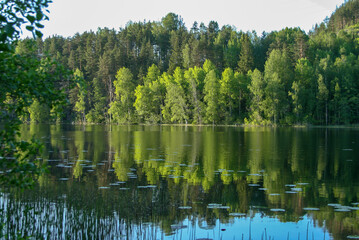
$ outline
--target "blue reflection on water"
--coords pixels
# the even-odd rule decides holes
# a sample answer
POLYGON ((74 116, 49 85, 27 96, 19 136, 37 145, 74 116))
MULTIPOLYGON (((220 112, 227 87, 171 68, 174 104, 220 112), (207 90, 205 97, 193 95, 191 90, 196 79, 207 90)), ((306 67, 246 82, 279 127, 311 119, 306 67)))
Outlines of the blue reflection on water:
POLYGON ((205 223, 201 223, 200 227, 198 220, 195 225, 192 226, 192 220, 186 219, 175 226, 184 226, 173 231, 173 235, 167 236, 160 236, 166 239, 173 239, 174 235, 176 240, 179 236, 182 239, 271 239, 296 239, 331 239, 331 235, 323 228, 315 225, 312 219, 306 215, 299 222, 281 222, 275 218, 262 216, 260 213, 255 213, 249 222, 249 217, 243 218, 234 218, 232 222, 224 224, 217 220, 214 227, 208 228, 205 223))

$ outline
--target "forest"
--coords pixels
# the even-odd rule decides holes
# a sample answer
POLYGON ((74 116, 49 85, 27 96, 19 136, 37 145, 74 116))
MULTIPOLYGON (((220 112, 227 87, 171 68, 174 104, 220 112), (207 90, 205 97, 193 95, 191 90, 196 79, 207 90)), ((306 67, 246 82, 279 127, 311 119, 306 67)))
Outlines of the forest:
POLYGON ((24 39, 18 42, 15 52, 19 55, 37 57, 48 56, 74 72, 74 76, 81 79, 74 87, 67 78, 60 79, 54 84, 66 93, 68 103, 60 109, 55 109, 48 105, 34 100, 22 120, 34 122, 111 123, 125 124, 129 123, 162 124, 230 124, 265 125, 326 125, 359 124, 359 0, 348 0, 320 24, 315 25, 308 34, 299 28, 286 28, 280 31, 258 33, 237 31, 234 27, 227 25, 220 28, 216 21, 209 22, 208 26, 195 22, 189 30, 180 16, 174 13, 169 13, 158 22, 129 22, 125 27, 118 30, 104 28, 93 31, 76 34, 72 37, 51 36, 45 39, 24 39))

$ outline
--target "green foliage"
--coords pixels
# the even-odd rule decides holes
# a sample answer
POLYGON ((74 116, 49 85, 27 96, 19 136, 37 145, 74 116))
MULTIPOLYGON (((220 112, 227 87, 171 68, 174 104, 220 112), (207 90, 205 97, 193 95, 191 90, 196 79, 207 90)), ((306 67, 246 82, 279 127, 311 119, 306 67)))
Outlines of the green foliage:
POLYGON ((117 72, 116 79, 114 82, 115 90, 115 97, 113 102, 111 102, 109 110, 109 114, 111 114, 114 121, 120 123, 130 122, 134 120, 133 111, 134 99, 134 95, 133 93, 135 89, 135 85, 133 81, 133 76, 130 70, 126 68, 122 68, 117 72))
POLYGON ((203 66, 203 70, 208 74, 210 71, 215 70, 216 70, 216 66, 214 65, 212 61, 207 59, 204 63, 203 66))
POLYGON ((292 89, 288 92, 292 99, 293 111, 295 118, 296 123, 307 123, 312 121, 313 117, 313 113, 315 109, 316 101, 315 97, 316 95, 316 83, 315 78, 316 78, 314 70, 307 58, 299 59, 296 65, 295 70, 295 80, 292 85, 292 89))
POLYGON ((285 51, 283 53, 279 50, 276 49, 271 52, 265 65, 264 78, 266 83, 265 94, 266 97, 264 103, 265 107, 264 111, 268 120, 269 118, 276 125, 280 120, 284 118, 288 110, 289 104, 288 98, 287 96, 289 88, 288 86, 291 86, 292 76, 288 58, 285 51))
POLYGON ((205 73, 203 69, 201 68, 195 67, 187 70, 184 75, 186 81, 189 85, 189 95, 188 97, 189 107, 193 121, 193 123, 198 124, 202 124, 203 120, 204 112, 205 107, 203 101, 203 92, 205 73))
MULTIPOLYGON (((76 104, 75 102, 74 110, 78 115, 79 120, 84 123, 86 122, 85 113, 86 115, 86 102, 87 88, 85 83, 84 82, 80 82, 78 83, 77 84, 77 88, 79 89, 76 104)), ((82 79, 83 79, 83 73, 78 69, 75 70, 74 76, 79 78, 82 79)))
POLYGON ((180 18, 177 14, 173 13, 168 13, 163 19, 162 17, 162 22, 163 26, 166 30, 170 32, 173 31, 178 30, 183 24, 182 20, 180 18))
POLYGON ((204 100, 206 104, 206 113, 205 115, 206 123, 210 123, 213 124, 218 123, 219 119, 219 111, 220 103, 219 105, 220 93, 220 84, 218 80, 215 71, 216 70, 212 70, 208 72, 204 81, 205 82, 204 91, 204 100))
POLYGON ((136 109, 137 114, 146 122, 150 121, 151 120, 151 116, 154 111, 153 108, 155 108, 155 107, 152 103, 153 96, 150 87, 146 86, 139 85, 135 90, 135 96, 136 100, 135 101, 134 106, 136 109))
MULTIPOLYGON (((38 30, 44 26, 39 22, 48 19, 44 12, 48 5, 52 1, 15 1, 5 0, 0 3, 0 84, 1 93, 0 96, 0 116, 2 127, 0 134, 0 185, 11 186, 16 186, 24 188, 31 186, 37 177, 46 170, 36 158, 41 148, 39 142, 34 139, 28 142, 20 140, 19 127, 21 123, 20 119, 27 115, 30 108, 32 120, 39 121, 44 120, 44 115, 48 116, 50 107, 54 111, 58 110, 57 106, 64 104, 66 101, 66 96, 58 83, 65 79, 70 82, 70 77, 69 72, 56 62, 50 59, 45 57, 40 60, 34 52, 33 48, 27 48, 27 44, 19 46, 15 53, 16 43, 23 25, 28 30, 32 32, 34 36, 41 37, 42 33, 38 30)), ((28 45, 32 45, 31 40, 28 45)))
POLYGON ((253 69, 254 63, 253 49, 252 44, 247 33, 241 36, 240 43, 241 48, 240 52, 238 66, 238 71, 243 74, 246 74, 248 71, 253 69))
POLYGON ((224 57, 223 55, 224 61, 224 63, 225 67, 229 67, 233 69, 235 69, 237 66, 239 58, 241 46, 240 48, 240 42, 238 34, 234 31, 232 31, 229 39, 228 42, 227 46, 224 51, 224 57))
POLYGON ((264 90, 266 86, 266 85, 263 78, 263 74, 257 69, 256 68, 253 72, 249 71, 249 76, 251 80, 251 83, 248 88, 249 88, 250 94, 250 117, 249 119, 252 124, 258 125, 262 125, 264 120, 264 98, 265 94, 264 90))
POLYGON ((39 123, 48 122, 49 120, 50 115, 50 111, 49 107, 45 104, 39 104, 41 103, 37 100, 34 100, 30 107, 29 106, 30 120, 32 122, 39 123))
POLYGON ((39 54, 49 53, 55 59, 73 70, 78 69, 83 73, 83 83, 72 89, 66 79, 57 80, 56 88, 65 89, 71 104, 61 109, 63 113, 53 117, 58 120, 101 123, 112 122, 120 123, 139 122, 153 123, 174 122, 237 124, 245 121, 252 124, 353 124, 359 121, 358 103, 359 85, 357 80, 359 76, 358 60, 359 50, 359 37, 356 10, 358 1, 350 0, 336 10, 332 17, 308 34, 299 28, 287 28, 259 36, 254 32, 239 32, 227 25, 220 29, 217 22, 212 21, 207 25, 195 23, 189 31, 185 27, 181 17, 173 13, 168 14, 158 22, 130 22, 121 30, 100 29, 96 32, 87 32, 68 38, 56 36, 45 39, 25 40, 19 41, 16 52, 22 55, 35 57, 39 54), (213 70, 219 84, 215 105, 210 98, 209 85, 205 88, 205 79, 213 70), (177 103, 167 91, 181 88, 177 103), (179 107, 175 107, 172 114, 170 103, 176 103, 179 107), (177 120, 172 121, 173 114, 178 112, 177 120))
POLYGON ((102 82, 96 78, 95 78, 93 82, 93 107, 86 115, 86 121, 90 123, 104 123, 105 121, 105 117, 107 113, 107 108, 106 97, 103 95, 104 89, 102 82))
POLYGON ((346 0, 344 4, 333 13, 328 22, 328 26, 331 31, 337 32, 343 29, 348 26, 353 25, 359 22, 359 14, 358 16, 359 8, 359 2, 356 0, 348 0, 347 2, 346 0))
POLYGON ((35 1, 23 1, 19 0, 15 1, 11 0, 5 0, 0 3, 1 14, 0 21, 0 51, 12 51, 14 46, 11 42, 19 38, 21 31, 21 27, 25 26, 26 30, 32 32, 33 36, 41 38, 42 34, 40 30, 44 27, 40 22, 49 18, 45 15, 44 11, 52 1, 51 0, 35 1))
POLYGON ((153 64, 152 66, 148 68, 147 75, 144 80, 144 85, 148 85, 147 86, 153 83, 159 78, 161 73, 160 74, 160 69, 155 65, 153 64))
POLYGON ((165 102, 165 106, 163 112, 163 116, 165 121, 172 123, 178 123, 182 124, 184 123, 188 124, 188 118, 187 107, 184 92, 182 88, 178 85, 174 83, 170 83, 167 88, 167 90, 165 102))
POLYGON ((226 123, 233 122, 232 116, 233 112, 233 108, 235 107, 237 98, 237 91, 235 91, 239 88, 237 86, 239 83, 238 79, 236 79, 233 71, 231 68, 227 68, 222 72, 222 77, 219 81, 220 86, 219 93, 220 96, 219 101, 220 105, 222 109, 221 112, 225 114, 224 118, 226 123))

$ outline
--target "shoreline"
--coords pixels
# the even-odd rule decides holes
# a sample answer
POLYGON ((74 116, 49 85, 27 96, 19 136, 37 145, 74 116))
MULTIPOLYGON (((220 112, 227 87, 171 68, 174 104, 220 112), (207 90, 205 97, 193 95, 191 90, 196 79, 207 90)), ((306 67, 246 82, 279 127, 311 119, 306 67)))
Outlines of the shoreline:
POLYGON ((283 125, 277 124, 265 125, 243 124, 186 124, 157 124, 135 123, 88 123, 70 122, 50 123, 52 122, 42 123, 26 122, 22 124, 31 125, 39 125, 43 124, 54 125, 65 125, 92 126, 96 125, 109 126, 166 126, 189 127, 236 127, 243 128, 247 127, 252 128, 287 128, 285 127, 294 128, 359 128, 359 124, 345 125, 318 125, 308 124, 302 125, 298 124, 290 125, 283 125))

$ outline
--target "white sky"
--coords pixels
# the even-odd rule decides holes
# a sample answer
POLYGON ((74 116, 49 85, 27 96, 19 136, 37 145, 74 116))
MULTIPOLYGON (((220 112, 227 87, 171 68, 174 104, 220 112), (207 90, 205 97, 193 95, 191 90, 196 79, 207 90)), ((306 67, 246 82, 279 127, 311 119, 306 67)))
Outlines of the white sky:
POLYGON ((220 27, 227 24, 235 26, 237 30, 248 31, 256 30, 259 35, 264 31, 269 32, 275 30, 280 30, 286 27, 299 27, 307 32, 317 23, 322 22, 326 16, 330 16, 332 12, 344 2, 344 0, 220 0, 218 1, 210 0, 100 0, 54 0, 50 7, 49 21, 45 23, 44 36, 59 35, 66 37, 71 36, 78 32, 80 33, 91 30, 96 31, 98 27, 105 27, 117 29, 125 26, 128 21, 160 21, 168 12, 174 12, 182 17, 187 28, 190 29, 194 21, 202 22, 208 25, 209 21, 213 20, 217 21, 220 27))

